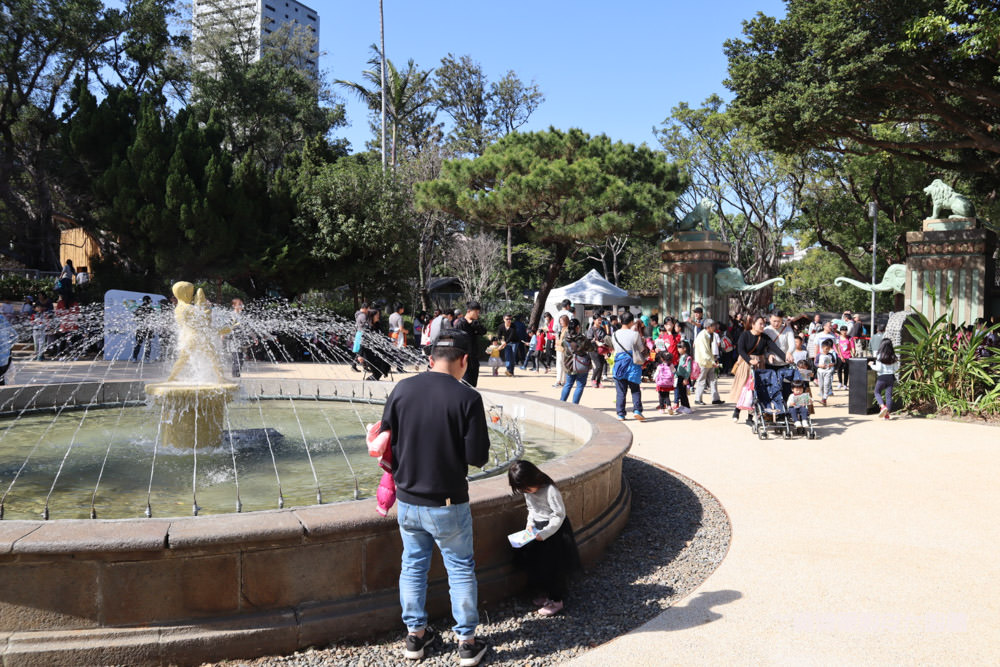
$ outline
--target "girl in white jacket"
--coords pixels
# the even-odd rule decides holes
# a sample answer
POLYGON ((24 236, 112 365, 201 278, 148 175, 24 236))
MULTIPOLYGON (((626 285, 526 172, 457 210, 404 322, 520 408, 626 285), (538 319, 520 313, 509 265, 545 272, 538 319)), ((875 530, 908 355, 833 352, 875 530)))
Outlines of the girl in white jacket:
POLYGON ((529 462, 521 460, 514 462, 508 470, 508 481, 514 491, 524 494, 528 512, 526 529, 535 533, 534 540, 517 550, 514 563, 526 570, 530 585, 545 594, 534 601, 541 616, 553 616, 563 609, 570 574, 580 567, 579 556, 574 536, 561 494, 549 476, 529 462))

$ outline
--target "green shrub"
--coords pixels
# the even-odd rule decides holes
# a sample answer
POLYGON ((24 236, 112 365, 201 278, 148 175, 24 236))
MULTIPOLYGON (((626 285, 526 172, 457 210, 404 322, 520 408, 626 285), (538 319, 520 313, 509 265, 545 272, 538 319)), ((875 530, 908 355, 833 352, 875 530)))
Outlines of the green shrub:
POLYGON ((1000 350, 986 347, 986 335, 1000 331, 1000 325, 976 331, 969 337, 957 338, 950 314, 941 316, 932 322, 921 313, 916 313, 915 321, 907 322, 906 327, 913 340, 900 346, 900 368, 898 394, 904 405, 920 412, 949 412, 957 416, 968 414, 988 417, 1000 414, 1000 388, 996 377, 1000 360, 1000 350))
POLYGON ((0 277, 0 300, 21 302, 26 295, 35 295, 41 292, 52 292, 54 288, 54 278, 46 278, 38 280, 15 274, 5 274, 0 277))

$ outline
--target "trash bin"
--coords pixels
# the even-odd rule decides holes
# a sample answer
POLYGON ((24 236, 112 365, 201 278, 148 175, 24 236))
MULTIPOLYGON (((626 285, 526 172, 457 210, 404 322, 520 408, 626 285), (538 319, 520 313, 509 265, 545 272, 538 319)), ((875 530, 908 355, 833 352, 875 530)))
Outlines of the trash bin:
POLYGON ((853 358, 848 361, 848 413, 861 415, 872 414, 878 411, 874 396, 874 389, 876 381, 876 373, 868 367, 868 358, 853 358))

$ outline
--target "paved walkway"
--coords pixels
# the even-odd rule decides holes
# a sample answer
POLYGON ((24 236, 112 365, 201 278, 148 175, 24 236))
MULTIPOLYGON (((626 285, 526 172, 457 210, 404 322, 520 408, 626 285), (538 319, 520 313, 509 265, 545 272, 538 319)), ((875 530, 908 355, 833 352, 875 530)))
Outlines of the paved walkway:
MULTIPOLYGON (((839 392, 831 407, 817 409, 818 440, 757 439, 746 426, 730 421, 732 406, 702 406, 694 415, 666 417, 655 412, 655 390, 644 387, 647 423, 626 422, 636 435, 632 453, 673 469, 697 481, 713 493, 728 511, 733 528, 731 550, 717 571, 687 599, 641 627, 570 662, 574 667, 628 665, 994 665, 1000 663, 1000 516, 1000 428, 905 417, 887 422, 846 414, 846 392, 839 392)), ((530 372, 522 377, 482 377, 480 387, 558 397, 552 375, 539 377, 530 372)), ((614 390, 586 388, 581 404, 613 414, 614 390)))

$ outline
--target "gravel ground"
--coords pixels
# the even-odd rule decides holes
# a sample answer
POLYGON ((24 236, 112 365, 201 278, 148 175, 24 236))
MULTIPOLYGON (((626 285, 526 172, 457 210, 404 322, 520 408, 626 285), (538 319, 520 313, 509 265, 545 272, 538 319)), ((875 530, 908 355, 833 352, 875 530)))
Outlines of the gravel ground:
MULTIPOLYGON (((605 553, 603 559, 573 580, 563 613, 551 618, 539 617, 528 599, 517 598, 482 607, 479 634, 491 645, 481 664, 540 667, 560 663, 633 629, 659 614, 697 587, 717 568, 728 550, 731 528, 725 511, 713 496, 690 480, 633 456, 624 460, 624 469, 633 493, 631 515, 623 532, 605 553)), ((356 667, 380 667, 388 665, 454 666, 457 662, 456 645, 450 632, 451 619, 439 618, 430 623, 445 636, 429 648, 423 661, 416 663, 402 658, 402 623, 399 632, 374 638, 365 643, 347 642, 288 655, 217 663, 217 667, 251 666, 255 667, 337 665, 356 667)))

